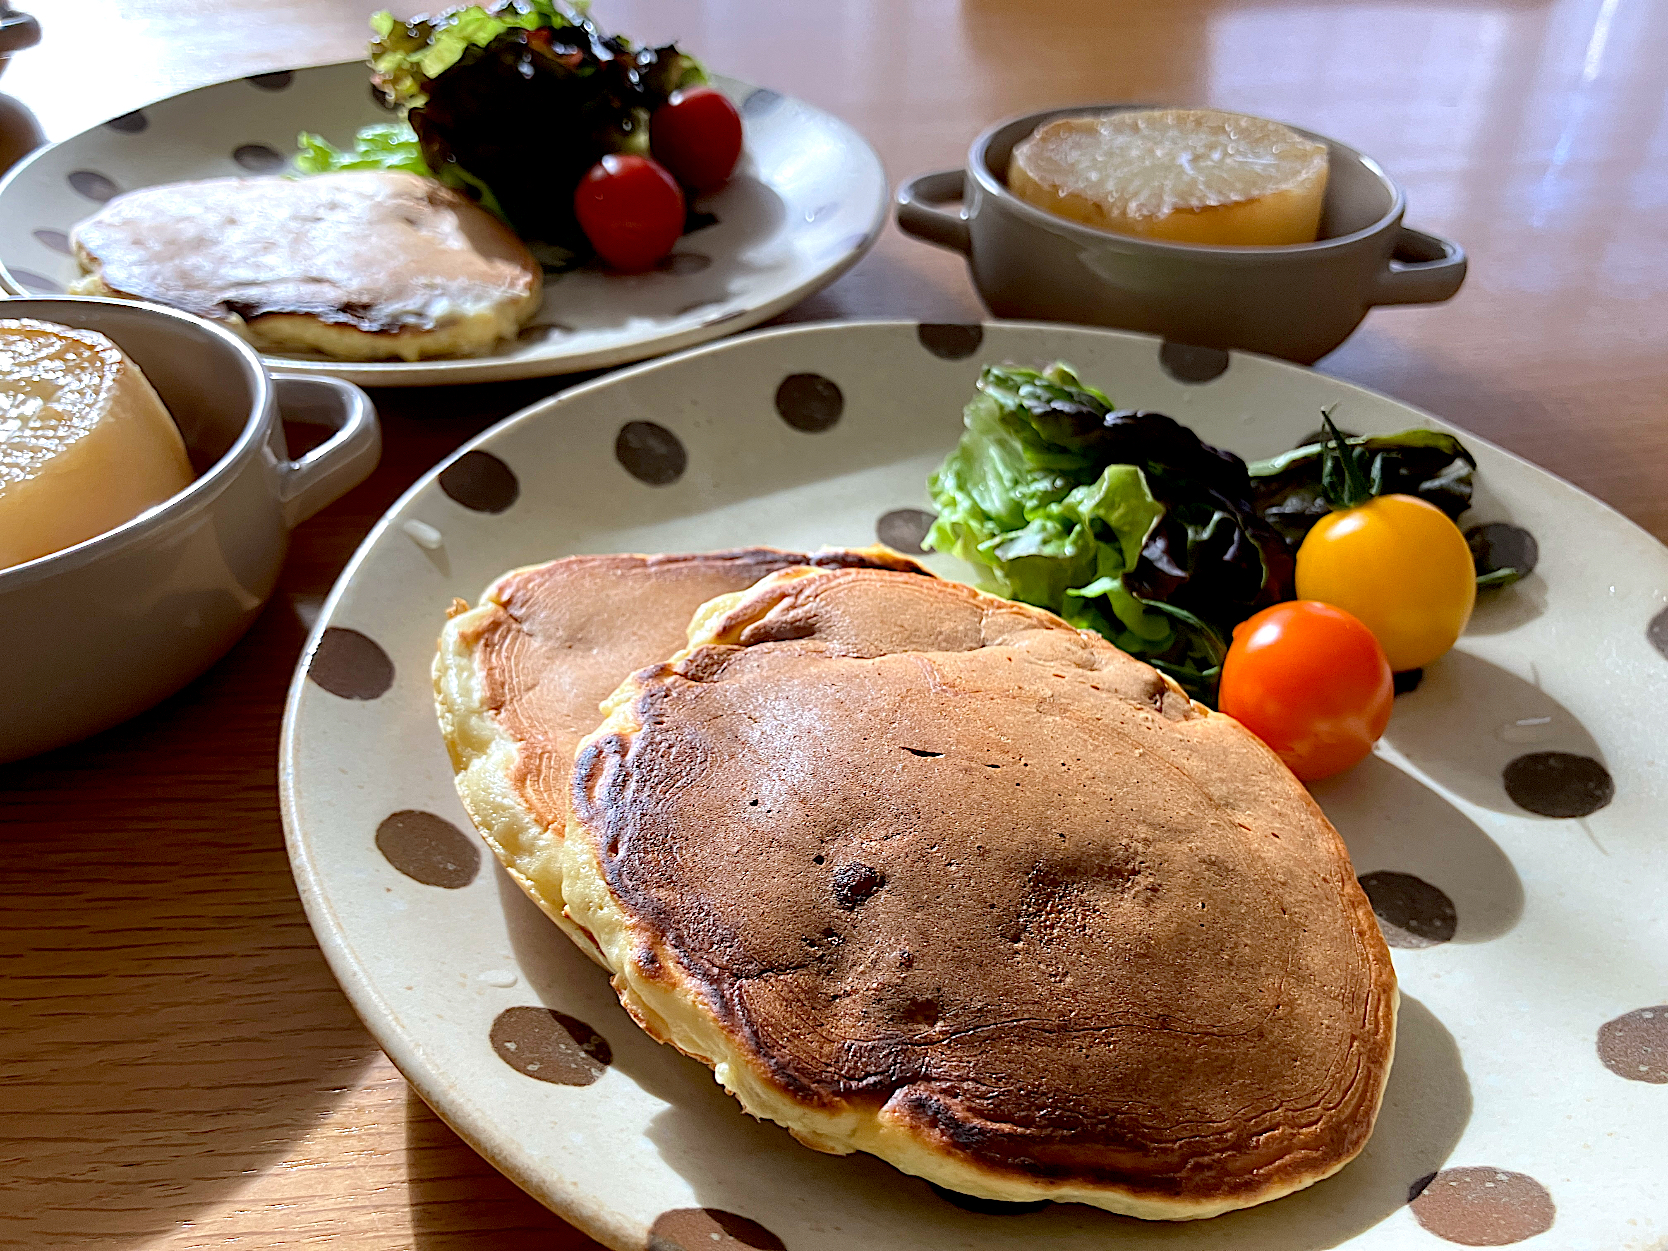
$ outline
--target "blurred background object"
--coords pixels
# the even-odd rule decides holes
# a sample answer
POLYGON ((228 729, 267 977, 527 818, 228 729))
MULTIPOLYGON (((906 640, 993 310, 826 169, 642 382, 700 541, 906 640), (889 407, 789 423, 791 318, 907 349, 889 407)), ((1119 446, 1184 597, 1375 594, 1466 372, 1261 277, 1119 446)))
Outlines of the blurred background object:
MULTIPOLYGON (((45 140, 33 114, 17 101, 0 93, 0 174, 4 172, 20 158, 45 140)), ((0 74, 3 74, 12 54, 39 43, 40 27, 34 18, 11 8, 0 0, 0 74)))

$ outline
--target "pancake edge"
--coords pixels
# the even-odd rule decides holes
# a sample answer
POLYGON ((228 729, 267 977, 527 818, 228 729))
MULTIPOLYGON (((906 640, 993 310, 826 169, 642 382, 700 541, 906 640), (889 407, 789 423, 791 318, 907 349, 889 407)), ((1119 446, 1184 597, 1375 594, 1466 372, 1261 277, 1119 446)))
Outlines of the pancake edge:
MULTIPOLYGON (((593 936, 571 918, 559 893, 554 898, 517 865, 531 860, 540 865, 541 875, 559 884, 562 870, 559 854, 567 830, 544 826, 521 798, 512 780, 520 752, 520 742, 499 726, 494 710, 486 705, 474 652, 482 631, 505 609, 499 589, 513 579, 557 562, 553 559, 516 567, 499 575, 487 586, 473 609, 457 599, 439 636, 431 672, 437 721, 453 769, 454 787, 476 830, 505 871, 529 899, 598 965, 612 972, 593 936)), ((842 553, 889 562, 898 571, 917 576, 935 577, 911 557, 880 544, 857 548, 824 548, 809 554, 759 546, 695 553, 691 557, 727 555, 744 552, 779 552, 782 556, 822 556, 842 553)), ((627 673, 617 691, 598 708, 605 718, 633 677, 627 673)), ((694 630, 711 604, 747 595, 751 588, 703 604, 688 629, 694 630)), ((611 553, 604 555, 653 560, 643 553, 611 553)), ((814 566, 792 566, 780 572, 814 571, 814 566)))
POLYGON ((519 742, 500 728, 493 710, 486 705, 474 657, 479 635, 504 609, 495 592, 504 581, 548 561, 507 571, 487 588, 476 607, 451 615, 440 635, 431 671, 438 725, 452 765, 455 789, 476 830, 505 871, 529 899, 598 965, 608 968, 594 940, 567 916, 561 897, 551 898, 518 864, 531 860, 544 861, 557 854, 566 832, 543 827, 517 793, 512 779, 520 749, 519 742))
MULTIPOLYGON (((356 362, 399 360, 407 362, 448 357, 477 357, 491 353, 499 343, 516 338, 524 324, 541 310, 543 299, 543 272, 536 263, 526 267, 531 277, 529 291, 521 297, 506 295, 485 306, 446 317, 431 327, 407 326, 392 330, 365 330, 303 311, 270 311, 248 319, 228 311, 207 318, 230 329, 260 351, 279 354, 312 353, 337 360, 356 362)), ((72 245, 76 260, 83 273, 68 285, 68 294, 157 303, 204 315, 157 296, 134 293, 112 286, 105 278, 103 263, 76 238, 72 245)))

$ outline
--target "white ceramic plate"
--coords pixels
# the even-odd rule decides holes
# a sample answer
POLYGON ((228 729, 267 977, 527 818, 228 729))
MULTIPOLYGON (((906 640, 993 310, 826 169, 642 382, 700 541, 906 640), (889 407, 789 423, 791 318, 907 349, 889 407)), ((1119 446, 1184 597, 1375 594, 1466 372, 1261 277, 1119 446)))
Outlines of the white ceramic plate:
MULTIPOLYGON (((717 222, 685 236, 658 271, 629 277, 588 269, 550 278, 542 309, 518 340, 485 357, 415 362, 341 363, 310 357, 266 357, 275 368, 306 360, 308 369, 368 385, 430 385, 551 375, 616 365, 684 348, 761 323, 834 280, 872 247, 887 213, 889 189, 879 158, 859 133, 838 118, 771 90, 717 77, 744 117, 745 145, 742 163, 726 187, 694 204, 717 222)), ((172 97, 39 150, 0 181, 0 289, 16 294, 57 294, 80 273, 66 245, 70 229, 116 193, 173 181, 276 172, 293 156, 297 132, 309 129, 344 147, 360 127, 393 117, 373 100, 365 63, 352 62, 236 79, 172 97)))
POLYGON ((370 534, 327 602, 287 709, 280 779, 289 847, 303 899, 329 961, 367 1024, 424 1098, 477 1149, 540 1200, 615 1248, 747 1247, 816 1251, 1106 1247, 1302 1251, 1509 1243, 1551 1227, 1537 1245, 1568 1251, 1647 1251, 1668 1239, 1668 838, 1668 549, 1588 495, 1474 438, 1480 492, 1468 522, 1508 521, 1539 539, 1539 570, 1518 586, 1485 594, 1467 636, 1399 704, 1381 752, 1317 790, 1387 919, 1404 996, 1399 1048, 1379 1126, 1364 1154, 1335 1178, 1265 1207, 1189 1225, 1142 1224, 1073 1205, 1003 1216, 966 1211, 869 1156, 823 1157, 744 1115, 701 1066, 646 1038, 619 1007, 606 979, 477 851, 434 721, 429 669, 445 607, 455 595, 472 602, 501 570, 570 553, 869 544, 879 536, 905 547, 919 534, 925 477, 955 440, 982 361, 1068 359, 1122 404, 1165 410, 1220 444, 1254 457, 1290 447, 1333 400, 1345 426, 1373 432, 1440 423, 1409 407, 1311 371, 1257 357, 1170 349, 1136 335, 1020 323, 956 328, 877 323, 799 327, 748 336, 599 379, 507 419, 418 483, 370 534), (594 1031, 613 1055, 584 1087, 536 1080, 507 1062, 543 1045, 575 1062, 594 1031), (1582 818, 1552 819, 1520 805, 1593 807, 1609 778, 1614 797, 1582 818))

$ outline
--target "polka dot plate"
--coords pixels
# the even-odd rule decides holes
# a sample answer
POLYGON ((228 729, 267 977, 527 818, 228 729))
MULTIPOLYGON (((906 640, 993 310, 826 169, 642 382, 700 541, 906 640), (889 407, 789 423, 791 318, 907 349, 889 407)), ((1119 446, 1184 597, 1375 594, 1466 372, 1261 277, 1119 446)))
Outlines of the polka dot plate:
MULTIPOLYGON (((616 365, 684 348, 760 323, 828 284, 867 253, 885 220, 890 192, 879 158, 859 133, 837 118, 773 90, 717 78, 743 115, 746 143, 741 165, 726 187, 692 204, 705 224, 687 234, 654 272, 628 277, 591 268, 549 277, 543 307, 516 341, 485 357, 415 362, 345 363, 308 356, 266 358, 274 368, 305 360, 309 369, 366 385, 429 385, 551 375, 616 365)), ((283 171, 294 152, 298 131, 309 130, 345 147, 360 127, 393 118, 374 100, 365 63, 353 62, 259 75, 187 92, 120 117, 35 152, 0 182, 0 294, 58 294, 80 273, 67 244, 72 227, 118 193, 159 183, 283 171)))
MULTIPOLYGON (((890 543, 914 551, 930 517, 924 479, 954 442, 982 362, 1069 360, 1120 404, 1165 410, 1216 443, 1254 457, 1291 447, 1331 402, 1346 427, 1378 432, 1441 423, 1392 400, 1281 361, 1166 346, 1137 335, 1053 326, 875 323, 799 326, 736 338, 582 385, 504 421, 420 481, 371 533, 327 603, 288 702, 280 783, 295 874, 319 939, 344 987, 393 1060, 451 1125, 521 1186, 611 1247, 909 1251, 1018 1248, 1300 1251, 1534 1244, 1563 1251, 1661 1251, 1668 1246, 1668 831, 1668 550, 1594 498, 1469 435, 1480 469, 1472 523, 1480 549, 1534 571, 1515 586, 1483 593, 1467 636, 1402 696, 1379 752, 1315 793, 1342 832, 1392 948, 1403 991, 1399 1047, 1378 1129, 1362 1156, 1335 1177, 1288 1199, 1207 1222, 1147 1225, 1078 1206, 998 1207, 944 1194, 867 1156, 824 1157, 744 1115, 702 1066, 650 1041, 620 1009, 606 979, 483 855, 457 798, 434 717, 428 667, 451 598, 473 601, 501 570, 566 554, 890 543)), ((929 555, 949 577, 970 571, 929 555)))

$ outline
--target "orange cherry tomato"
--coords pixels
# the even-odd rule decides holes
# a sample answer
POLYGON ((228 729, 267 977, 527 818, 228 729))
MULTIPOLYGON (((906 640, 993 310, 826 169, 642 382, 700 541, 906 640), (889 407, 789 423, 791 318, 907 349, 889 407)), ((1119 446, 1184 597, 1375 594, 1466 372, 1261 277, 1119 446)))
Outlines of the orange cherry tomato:
POLYGON ((1300 600, 1280 603, 1263 610, 1237 626, 1220 674, 1219 707, 1268 744, 1302 781, 1317 780, 1345 770, 1364 757, 1384 731, 1390 717, 1394 696, 1392 670, 1374 634, 1355 617, 1329 604, 1300 600))

